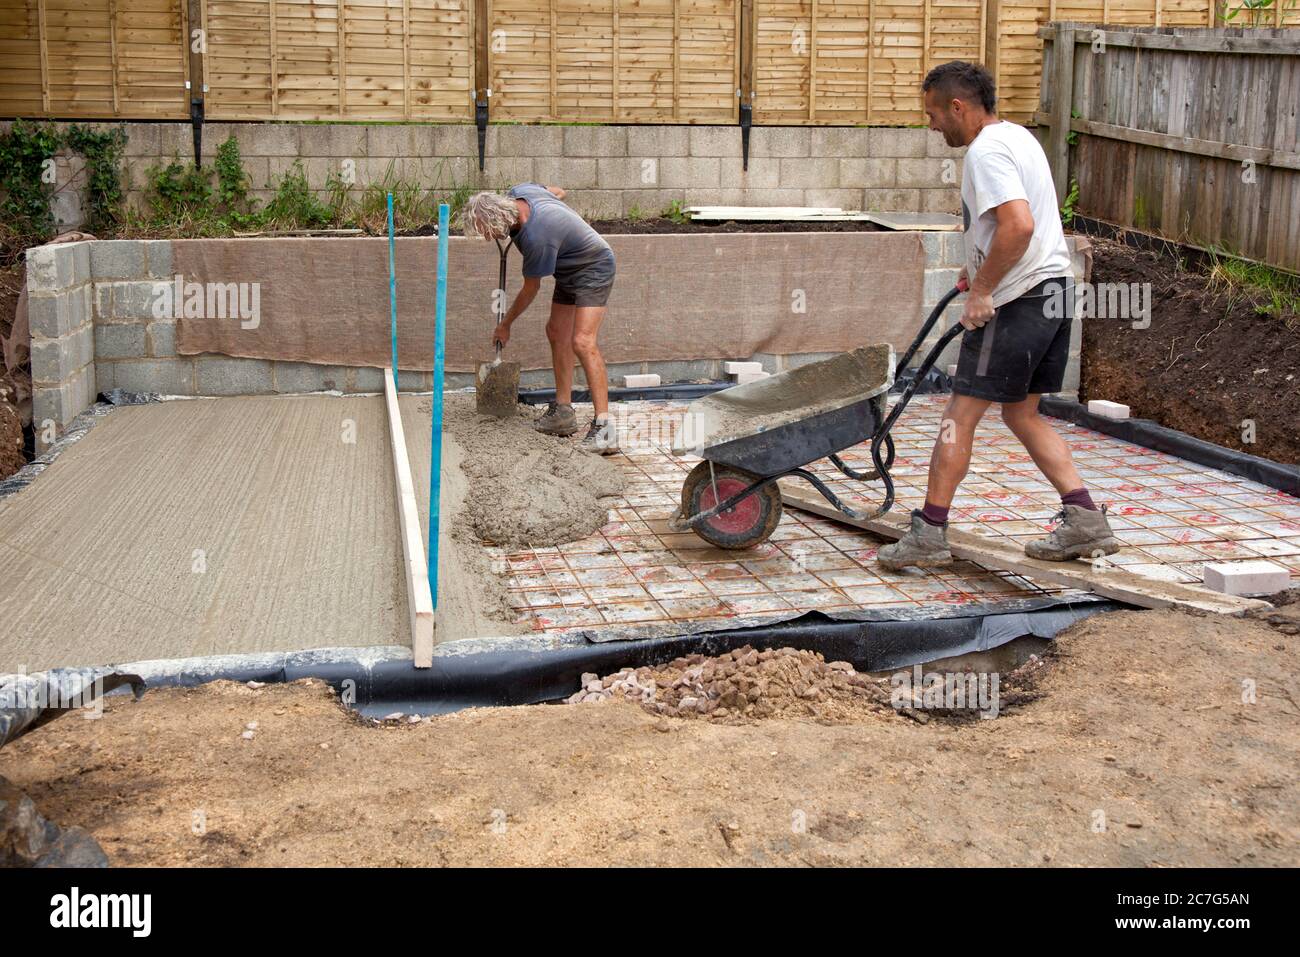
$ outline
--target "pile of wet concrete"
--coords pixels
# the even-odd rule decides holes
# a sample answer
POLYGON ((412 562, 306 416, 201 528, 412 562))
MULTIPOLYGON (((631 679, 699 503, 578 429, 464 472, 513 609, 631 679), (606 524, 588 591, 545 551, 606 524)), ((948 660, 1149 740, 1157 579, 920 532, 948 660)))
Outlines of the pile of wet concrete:
POLYGON ((571 703, 596 703, 618 698, 633 701, 652 713, 673 717, 720 719, 804 715, 831 718, 870 711, 893 714, 889 680, 860 673, 847 661, 827 662, 820 653, 786 647, 760 651, 748 645, 712 658, 699 654, 678 658, 660 668, 627 668, 603 678, 591 673, 582 676, 582 688, 567 700, 571 703))

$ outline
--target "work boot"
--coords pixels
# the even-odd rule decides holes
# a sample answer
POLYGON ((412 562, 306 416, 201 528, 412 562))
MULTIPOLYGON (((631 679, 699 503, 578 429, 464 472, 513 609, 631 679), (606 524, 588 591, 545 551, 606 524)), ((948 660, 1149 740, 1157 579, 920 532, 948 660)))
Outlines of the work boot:
POLYGON ((578 429, 575 413, 571 404, 562 404, 555 402, 549 402, 545 413, 533 424, 536 430, 545 434, 563 437, 573 435, 578 429))
POLYGON ((1064 505, 1053 519, 1059 523, 1047 537, 1027 542, 1024 549, 1027 556, 1037 559, 1052 561, 1065 561, 1076 558, 1092 558, 1117 552, 1121 546, 1114 536, 1105 514, 1105 507, 1099 510, 1088 509, 1074 505, 1064 505))
POLYGON ((580 448, 585 451, 596 453, 602 455, 611 455, 620 451, 616 426, 612 417, 603 422, 593 421, 586 434, 580 443, 580 448))
POLYGON ((946 525, 936 527, 925 521, 920 510, 913 510, 911 514, 911 528, 896 542, 883 546, 878 550, 877 559, 882 566, 891 571, 900 571, 906 567, 929 568, 951 564, 953 560, 946 538, 946 525))

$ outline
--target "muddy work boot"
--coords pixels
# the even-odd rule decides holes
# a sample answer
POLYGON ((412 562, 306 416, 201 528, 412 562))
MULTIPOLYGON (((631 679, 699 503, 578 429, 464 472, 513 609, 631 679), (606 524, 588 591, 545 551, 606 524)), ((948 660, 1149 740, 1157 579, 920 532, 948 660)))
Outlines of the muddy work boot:
POLYGON ((575 413, 571 404, 561 404, 554 402, 549 402, 545 413, 533 424, 536 430, 545 434, 563 437, 573 435, 578 429, 575 413))
POLYGON ((925 521, 920 510, 913 510, 911 514, 911 528, 896 542, 883 546, 878 550, 877 559, 882 566, 891 571, 900 571, 905 567, 927 568, 944 566, 952 563, 953 559, 946 538, 946 526, 935 526, 925 521))
POLYGON ((620 452, 617 431, 613 419, 609 418, 604 422, 593 421, 579 446, 582 450, 603 455, 610 455, 620 452))
POLYGON ((1081 557, 1087 559, 1115 553, 1121 548, 1120 543, 1114 537, 1105 514, 1105 507, 1099 510, 1093 510, 1074 505, 1065 505, 1055 518, 1059 523, 1047 537, 1027 542, 1024 549, 1027 557, 1051 561, 1065 561, 1081 557))

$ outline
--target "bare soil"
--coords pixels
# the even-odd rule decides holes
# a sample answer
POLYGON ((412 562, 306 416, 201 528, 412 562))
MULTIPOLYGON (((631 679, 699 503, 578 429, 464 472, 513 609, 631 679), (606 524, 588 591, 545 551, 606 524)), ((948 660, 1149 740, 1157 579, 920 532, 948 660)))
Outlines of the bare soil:
MULTIPOLYGON (((25 402, 30 417, 30 376, 25 344, 22 349, 23 360, 18 368, 7 369, 2 348, 0 348, 0 481, 19 471, 26 463, 22 409, 25 402)), ((21 261, 0 269, 0 341, 6 340, 11 336, 19 294, 25 279, 25 267, 21 261)))
POLYGON ((1284 463, 1300 463, 1300 317, 1278 317, 1261 312, 1257 299, 1213 285, 1203 273, 1184 269, 1172 258, 1112 241, 1093 238, 1093 283, 1152 283, 1151 327, 1136 330, 1128 320, 1095 318, 1084 322, 1081 358, 1081 400, 1106 399, 1130 405, 1132 414, 1217 444, 1284 463), (1254 421, 1255 443, 1243 442, 1243 422, 1254 421))
POLYGON ((325 685, 311 681, 254 688, 226 682, 148 692, 141 702, 112 698, 100 720, 63 717, 0 751, 0 773, 27 791, 47 818, 88 828, 117 865, 402 865, 483 864, 800 865, 1300 865, 1300 755, 1294 637, 1262 619, 1236 620, 1163 611, 1117 613, 1089 618, 1058 638, 1055 651, 994 720, 910 720, 869 695, 838 696, 832 709, 795 694, 769 717, 656 715, 634 700, 466 711, 423 721, 373 726, 344 711, 325 685))

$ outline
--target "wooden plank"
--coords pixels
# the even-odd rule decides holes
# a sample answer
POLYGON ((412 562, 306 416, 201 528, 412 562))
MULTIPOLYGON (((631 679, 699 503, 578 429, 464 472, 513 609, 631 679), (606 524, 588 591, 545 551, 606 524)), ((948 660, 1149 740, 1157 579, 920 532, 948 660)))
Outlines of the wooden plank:
POLYGON ((404 577, 407 593, 414 666, 418 668, 431 668, 435 626, 434 607, 428 579, 429 574, 422 534, 419 512, 392 368, 385 368, 383 372, 386 405, 396 484, 396 494, 403 553, 404 577))
POLYGON ((921 0, 923 9, 922 57, 921 74, 922 78, 928 74, 932 60, 932 9, 931 0, 921 0))
MULTIPOLYGON (((1123 142, 1174 150, 1195 155, 1240 162, 1247 160, 1263 165, 1284 169, 1300 170, 1300 153, 1285 152, 1278 150, 1211 141, 1188 136, 1175 135, 1082 119, 1072 119, 1068 127, 1073 131, 1123 142)), ((1050 126, 1057 121, 1055 116, 1040 113, 1035 114, 1035 121, 1041 125, 1050 126)))
MULTIPOLYGON (((1087 561, 1051 562, 1028 558, 1019 544, 1007 539, 981 536, 949 528, 947 535, 950 549, 955 558, 974 562, 986 568, 1005 571, 1042 582, 1082 589, 1109 598, 1146 608, 1181 607, 1231 615, 1270 607, 1267 602, 1222 594, 1199 586, 1158 581, 1124 570, 1122 566, 1095 567, 1087 561)), ((779 483, 784 504, 892 539, 900 538, 910 525, 910 518, 896 513, 865 521, 851 518, 838 511, 816 492, 796 480, 786 479, 779 483)))
POLYGON ((1069 190, 1069 146, 1068 137, 1070 128, 1074 71, 1075 32, 1070 25, 1057 23, 1052 48, 1053 63, 1052 84, 1052 100, 1053 124, 1050 130, 1047 153, 1056 190, 1058 204, 1063 204, 1069 190))
POLYGON ((271 113, 274 118, 279 116, 279 73, 278 50, 278 16, 276 0, 269 0, 268 4, 269 26, 269 52, 270 56, 269 69, 270 92, 271 98, 271 113))
POLYGON ((988 7, 997 0, 981 0, 980 13, 980 22, 982 26, 979 32, 979 62, 983 63, 997 82, 998 76, 996 69, 996 64, 992 62, 988 45, 989 38, 988 31, 988 7))
POLYGON ((808 119, 814 121, 817 117, 816 99, 817 95, 817 36, 818 14, 818 0, 810 0, 810 13, 808 43, 808 57, 809 61, 808 82, 808 119))
POLYGON ((887 229, 896 230, 941 231, 962 231, 962 218, 953 214, 933 213, 882 212, 870 212, 865 215, 866 219, 887 229))
POLYGON ((867 54, 865 86, 866 84, 865 120, 869 125, 872 121, 872 104, 874 73, 875 62, 874 55, 875 0, 868 0, 867 13, 867 24, 866 47, 867 54))
POLYGON ((345 5, 344 0, 336 0, 337 6, 337 110, 340 117, 346 116, 347 110, 347 54, 345 5))
POLYGON ((121 108, 119 87, 120 65, 118 47, 117 24, 118 17, 117 0, 108 0, 108 17, 111 70, 111 85, 112 107, 114 115, 120 115, 121 108))
MULTIPOLYGON (((1210 53, 1231 53, 1265 55, 1300 55, 1296 41, 1290 38, 1258 37, 1239 35, 1224 35, 1208 36, 1177 34, 1125 32, 1107 30, 1105 36, 1106 47, 1118 47, 1210 53)), ((1054 34, 1051 27, 1043 27, 1036 32, 1040 38, 1051 39, 1054 34)), ((1076 32, 1075 43, 1091 43, 1087 32, 1076 32)))
POLYGON ((611 0, 612 13, 610 42, 611 50, 611 114, 616 123, 620 119, 620 99, 619 95, 621 83, 620 70, 620 5, 619 0, 611 0))
POLYGON ((740 102, 754 108, 754 67, 756 32, 756 17, 755 0, 742 0, 740 7, 740 22, 739 31, 741 47, 739 67, 740 71, 740 102))
POLYGON ((672 116, 675 121, 680 118, 680 92, 681 56, 680 25, 680 0, 673 0, 672 7, 673 12, 672 33, 672 55, 673 59, 672 80, 672 116))
POLYGON ((40 63, 40 77, 42 96, 42 109, 47 115, 50 111, 50 89, 48 55, 46 0, 37 0, 38 6, 38 20, 40 63))

